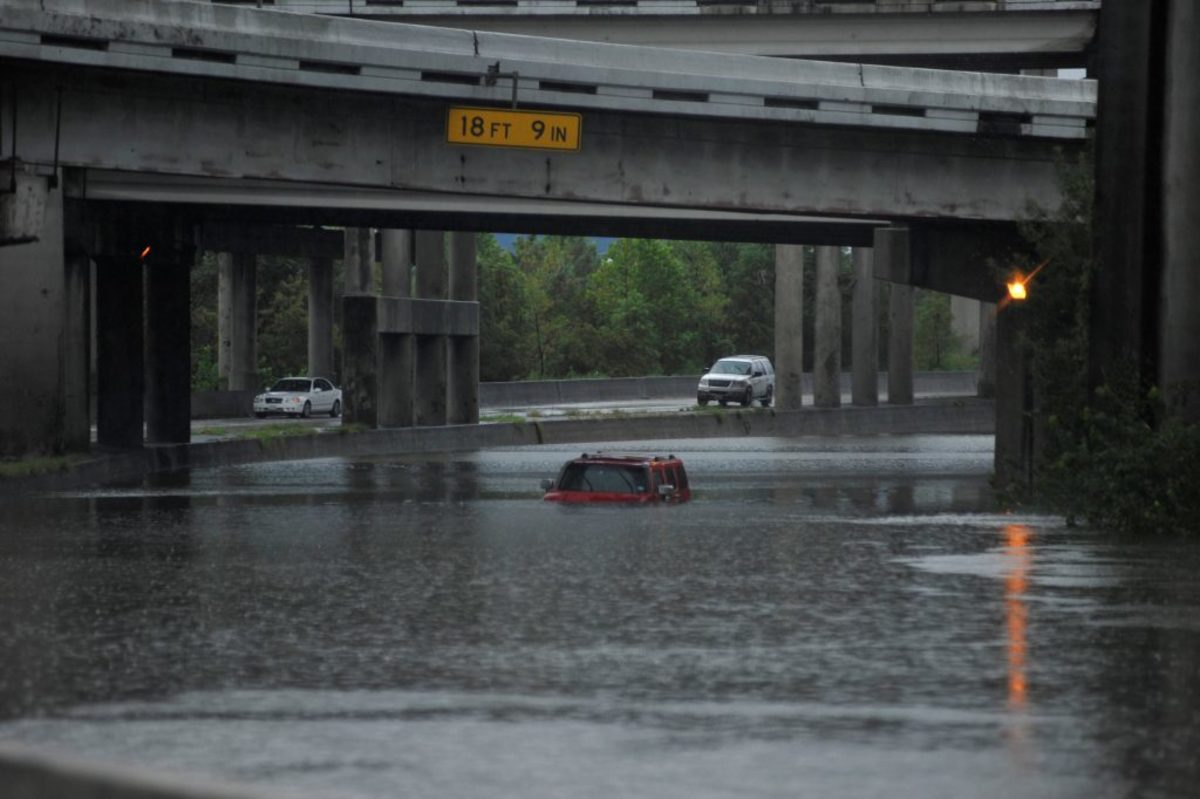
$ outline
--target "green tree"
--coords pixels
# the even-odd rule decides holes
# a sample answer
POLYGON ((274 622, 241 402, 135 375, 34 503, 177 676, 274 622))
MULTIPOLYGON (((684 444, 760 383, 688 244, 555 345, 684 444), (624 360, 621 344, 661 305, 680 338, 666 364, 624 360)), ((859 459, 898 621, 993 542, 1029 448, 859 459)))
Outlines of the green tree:
POLYGON ((774 246, 760 244, 714 243, 710 245, 719 269, 723 273, 728 299, 725 313, 719 328, 722 340, 728 343, 729 349, 744 353, 754 353, 772 356, 774 352, 774 246))
POLYGON ((480 276, 480 379, 484 381, 506 381, 520 379, 533 371, 533 356, 534 348, 525 279, 513 257, 499 245, 494 236, 485 233, 477 235, 477 259, 480 276))
POLYGON ((215 253, 205 252, 197 261, 190 274, 191 306, 190 310, 191 334, 192 391, 213 390, 218 389, 217 349, 218 343, 217 258, 215 253))
POLYGON ((296 259, 266 256, 259 259, 257 284, 258 296, 258 358, 260 378, 263 384, 268 384, 283 376, 307 373, 308 283, 306 264, 296 259))
POLYGON ((596 372, 595 338, 591 310, 587 305, 586 288, 588 277, 596 267, 598 257, 594 243, 581 237, 534 237, 519 237, 515 244, 515 257, 523 276, 529 329, 533 346, 534 365, 530 372, 531 377, 562 377, 596 372))
POLYGON ((950 296, 939 292, 918 289, 914 315, 914 366, 920 370, 939 370, 949 368, 948 364, 962 346, 952 329, 950 296))

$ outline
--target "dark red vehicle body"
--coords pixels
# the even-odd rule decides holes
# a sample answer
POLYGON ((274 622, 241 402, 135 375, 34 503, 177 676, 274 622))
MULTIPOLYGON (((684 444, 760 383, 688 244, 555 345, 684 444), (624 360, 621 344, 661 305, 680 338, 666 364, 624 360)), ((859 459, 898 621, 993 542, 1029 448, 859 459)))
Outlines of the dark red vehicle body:
POLYGON ((664 456, 592 454, 585 454, 566 463, 555 481, 545 481, 545 500, 568 503, 677 503, 687 501, 691 498, 687 475, 682 461, 672 455, 664 456))

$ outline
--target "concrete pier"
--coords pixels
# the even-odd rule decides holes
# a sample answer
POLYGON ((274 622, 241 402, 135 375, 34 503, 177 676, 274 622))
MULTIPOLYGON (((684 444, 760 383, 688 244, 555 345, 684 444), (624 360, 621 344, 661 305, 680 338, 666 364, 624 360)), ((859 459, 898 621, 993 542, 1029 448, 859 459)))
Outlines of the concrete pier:
POLYGON ((913 350, 914 312, 913 287, 901 284, 892 284, 889 299, 888 404, 912 404, 914 399, 913 384, 913 350))
POLYGON ((379 367, 378 304, 375 291, 373 262, 374 242, 369 229, 346 228, 344 232, 344 254, 343 258, 345 289, 343 299, 343 346, 342 367, 343 414, 346 423, 363 425, 373 428, 378 424, 378 371, 379 367))
MULTIPOLYGON (((445 335, 416 335, 415 352, 414 422, 418 426, 443 425, 447 423, 448 341, 445 335)), ((415 240, 416 278, 416 298, 421 299, 447 299, 447 273, 445 259, 445 237, 441 231, 417 231, 415 240)))
MULTIPOLYGON (((479 419, 479 335, 456 335, 449 338, 447 402, 447 421, 451 424, 476 424, 479 419)), ((464 302, 478 302, 478 275, 475 234, 470 232, 454 232, 449 235, 449 299, 464 302)))
POLYGON ((797 245, 781 244, 775 246, 775 358, 776 382, 775 407, 781 410, 794 410, 802 407, 803 383, 803 281, 804 247, 797 245))
POLYGON ((874 249, 856 246, 852 251, 854 274, 854 286, 852 300, 852 405, 873 406, 878 405, 878 286, 874 276, 874 249))
POLYGON ((334 379, 334 355, 333 332, 334 303, 333 296, 333 261, 326 257, 311 257, 308 266, 309 285, 308 290, 308 371, 310 375, 334 379))
POLYGON ((813 384, 815 406, 828 408, 839 407, 841 403, 840 379, 841 369, 841 299, 838 281, 840 251, 838 247, 821 246, 816 248, 816 264, 813 384))
POLYGON ((261 388, 257 365, 257 299, 256 294, 257 260, 255 254, 243 252, 227 253, 218 254, 218 383, 229 390, 252 390, 261 388))
POLYGON ((0 245, 0 341, 0 373, 5 376, 7 387, 0 395, 0 456, 84 450, 88 448, 89 278, 90 264, 79 230, 67 217, 72 217, 72 201, 64 202, 62 189, 48 186, 47 178, 21 178, 16 195, 8 195, 10 214, 28 224, 1 232, 25 243, 0 245), (25 184, 37 184, 36 191, 21 192, 25 184), (24 207, 26 202, 37 204, 37 208, 24 207))
MULTIPOLYGON (((905 280, 890 283, 888 318, 888 404, 911 404, 913 400, 913 287, 905 280)), ((874 252, 876 275, 911 276, 910 232, 906 227, 876 228, 874 235, 874 252)))
POLYGON ((1200 423, 1200 314, 1195 313, 1200 300, 1200 148, 1197 144, 1200 116, 1200 14, 1196 3, 1176 0, 1169 4, 1167 27, 1168 35, 1166 65, 1165 104, 1163 213, 1164 245, 1159 339, 1161 343, 1158 380, 1171 413, 1186 422, 1200 423))
POLYGON ((144 402, 143 267, 137 252, 96 255, 97 337, 97 441, 101 447, 122 448, 137 448, 143 445, 144 402))
POLYGON ((190 441, 191 419, 190 275, 195 253, 190 234, 182 220, 173 219, 155 238, 151 251, 144 260, 146 303, 146 440, 151 443, 186 443, 190 441))
MULTIPOLYGON (((379 345, 379 425, 383 427, 407 427, 413 424, 414 412, 415 337, 410 332, 381 334, 379 345)), ((383 297, 410 298, 413 272, 414 234, 408 230, 385 230, 381 231, 382 291, 383 297)))

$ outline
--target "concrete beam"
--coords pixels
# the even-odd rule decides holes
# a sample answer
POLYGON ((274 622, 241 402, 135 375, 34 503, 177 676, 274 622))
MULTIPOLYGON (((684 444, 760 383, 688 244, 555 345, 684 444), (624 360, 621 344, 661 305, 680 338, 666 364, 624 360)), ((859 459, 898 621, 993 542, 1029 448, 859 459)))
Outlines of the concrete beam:
POLYGON ((204 218, 225 224, 336 225, 355 227, 442 229, 512 233, 582 235, 716 241, 749 241, 761 243, 799 243, 871 246, 874 227, 889 224, 883 220, 801 216, 571 201, 567 202, 508 197, 477 197, 431 192, 383 190, 246 180, 207 179, 89 170, 86 196, 92 201, 159 204, 185 204, 203 210, 204 218))
POLYGON ((944 293, 990 302, 996 302, 1004 293, 1003 280, 1014 266, 1031 264, 1034 257, 1014 225, 939 225, 913 224, 906 227, 881 228, 876 231, 876 246, 888 250, 888 258, 876 262, 876 277, 895 283, 926 288, 944 293))
MULTIPOLYGON (((1055 162, 1062 156, 1049 140, 954 135, 889 128, 832 128, 775 120, 693 118, 598 109, 588 113, 581 152, 561 154, 448 145, 445 140, 446 102, 393 99, 387 103, 350 92, 307 90, 256 84, 222 86, 219 98, 208 82, 193 78, 144 75, 101 79, 92 72, 71 76, 68 103, 86 125, 66 125, 61 135, 61 161, 74 166, 197 177, 333 184, 374 190, 440 192, 448 196, 522 198, 544 202, 583 202, 760 214, 825 215, 882 219, 911 217, 1011 221, 1024 213, 1030 199, 1055 209, 1060 201, 1055 162), (304 131, 297 140, 268 147, 283 131, 304 131)), ((30 156, 53 160, 53 99, 64 76, 16 65, 12 69, 29 92, 30 156)))
POLYGON ((343 234, 341 230, 312 227, 268 225, 253 225, 215 220, 204 223, 199 232, 198 249, 213 252, 232 252, 291 257, 340 259, 343 255, 343 234))
MULTIPOLYGON (((965 68, 994 71, 1037 66, 1085 66, 1085 54, 1094 37, 1100 2, 1063 9, 1057 12, 1049 8, 1004 12, 1004 4, 989 3, 989 13, 977 13, 969 8, 959 13, 928 13, 940 4, 909 4, 885 16, 873 13, 869 3, 853 3, 855 14, 815 13, 837 11, 837 4, 766 3, 706 5, 638 2, 611 6, 555 4, 549 8, 442 4, 368 5, 354 13, 419 24, 587 41, 742 54, 828 60, 850 59, 867 63, 970 64, 965 68)), ((346 2, 335 2, 325 8, 341 7, 336 13, 346 13, 346 2)), ((323 11, 306 0, 301 11, 323 11)))

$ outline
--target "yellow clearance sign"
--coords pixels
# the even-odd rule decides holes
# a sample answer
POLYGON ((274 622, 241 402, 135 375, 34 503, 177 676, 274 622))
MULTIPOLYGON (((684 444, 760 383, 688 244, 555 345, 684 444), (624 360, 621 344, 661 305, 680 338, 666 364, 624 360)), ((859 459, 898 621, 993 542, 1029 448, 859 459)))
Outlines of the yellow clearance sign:
POLYGON ((462 107, 450 107, 448 115, 446 136, 448 143, 545 150, 580 151, 582 119, 580 114, 462 107))

